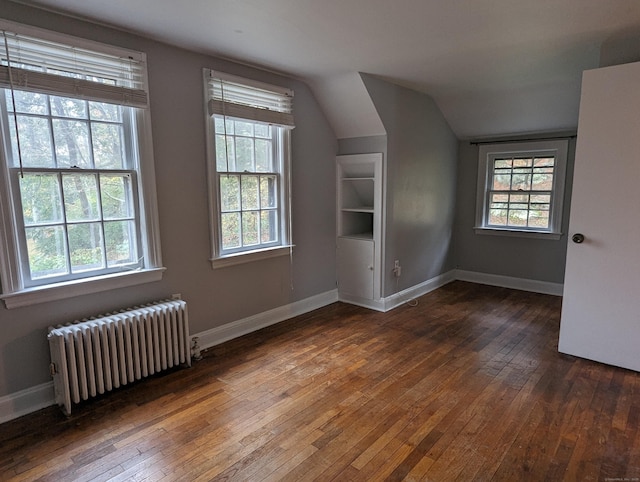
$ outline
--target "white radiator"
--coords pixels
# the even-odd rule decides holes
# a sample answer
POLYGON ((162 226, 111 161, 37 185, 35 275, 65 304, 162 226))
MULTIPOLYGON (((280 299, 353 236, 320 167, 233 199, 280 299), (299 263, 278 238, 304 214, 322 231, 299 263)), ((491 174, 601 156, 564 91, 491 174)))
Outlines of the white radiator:
POLYGON ((191 355, 186 301, 178 300, 165 300, 86 320, 79 321, 64 326, 50 327, 48 337, 52 361, 51 368, 54 384, 56 402, 68 416, 71 412, 71 402, 76 403, 117 388, 128 383, 181 364, 191 365, 191 355))

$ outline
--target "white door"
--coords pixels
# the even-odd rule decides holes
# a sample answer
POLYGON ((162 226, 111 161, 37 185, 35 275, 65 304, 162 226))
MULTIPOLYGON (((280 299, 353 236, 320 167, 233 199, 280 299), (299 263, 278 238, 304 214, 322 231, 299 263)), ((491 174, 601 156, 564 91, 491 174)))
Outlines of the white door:
POLYGON ((349 295, 368 300, 374 299, 374 241, 370 240, 339 237, 337 240, 337 264, 338 290, 341 295, 349 295))
POLYGON ((568 246, 559 345, 560 352, 640 371, 640 62, 584 72, 581 98, 568 246), (580 233, 585 237, 582 243, 573 242, 572 237, 580 233))

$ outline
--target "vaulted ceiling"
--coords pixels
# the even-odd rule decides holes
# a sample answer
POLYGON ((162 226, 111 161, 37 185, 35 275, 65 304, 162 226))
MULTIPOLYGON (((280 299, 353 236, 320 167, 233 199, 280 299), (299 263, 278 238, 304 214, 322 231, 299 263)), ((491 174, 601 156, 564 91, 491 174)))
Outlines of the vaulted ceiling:
POLYGON ((359 71, 432 95, 458 137, 467 138, 576 128, 582 70, 599 67, 602 47, 640 52, 640 0, 177 0, 23 0, 26 3, 110 25, 193 50, 253 64, 301 78, 312 87, 339 138, 375 135, 384 132, 358 75, 359 71))

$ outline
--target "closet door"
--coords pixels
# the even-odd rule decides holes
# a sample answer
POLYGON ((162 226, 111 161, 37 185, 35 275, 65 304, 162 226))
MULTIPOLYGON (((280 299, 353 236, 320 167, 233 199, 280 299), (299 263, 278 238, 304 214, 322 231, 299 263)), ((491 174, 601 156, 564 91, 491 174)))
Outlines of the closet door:
POLYGON ((586 71, 583 76, 567 258, 559 346, 560 352, 640 371, 640 62, 586 71))

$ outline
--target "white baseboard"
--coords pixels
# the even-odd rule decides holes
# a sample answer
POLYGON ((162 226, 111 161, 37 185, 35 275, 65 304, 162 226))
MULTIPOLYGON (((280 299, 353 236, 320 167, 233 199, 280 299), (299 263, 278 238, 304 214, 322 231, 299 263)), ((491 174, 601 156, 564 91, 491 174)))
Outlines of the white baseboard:
MULTIPOLYGON (((461 270, 453 270, 380 300, 363 300, 346 296, 340 296, 340 300, 382 312, 390 310, 413 298, 419 297, 452 281, 458 280, 561 296, 563 291, 563 284, 546 282, 461 270)), ((339 300, 337 290, 332 290, 283 306, 192 335, 199 337, 199 344, 202 349, 211 347, 252 332, 322 307, 339 300)), ((53 381, 0 397, 0 424, 55 404, 53 381)))
POLYGON ((53 381, 42 384, 19 391, 6 396, 0 397, 0 424, 30 413, 55 404, 53 381))
POLYGON ((562 296, 564 284, 512 277, 462 270, 455 270, 455 271, 455 279, 463 281, 502 287, 551 295, 562 296))
POLYGON ((382 299, 376 300, 369 300, 349 295, 339 294, 339 300, 348 303, 353 304, 381 312, 386 312, 399 306, 411 299, 424 295, 455 280, 455 270, 453 270, 442 274, 416 285, 382 299))
POLYGON ((386 311, 385 308, 383 299, 374 300, 362 298, 355 296, 343 293, 338 295, 339 301, 359 306, 373 310, 382 312, 386 311))
POLYGON ((384 299, 385 311, 388 311, 401 305, 411 299, 419 297, 443 286, 455 280, 455 270, 451 270, 426 281, 385 298, 384 299))
POLYGON ((202 350, 225 342, 238 337, 308 312, 338 301, 337 289, 328 292, 322 293, 308 298, 239 320, 199 333, 192 335, 192 338, 197 336, 202 350))

